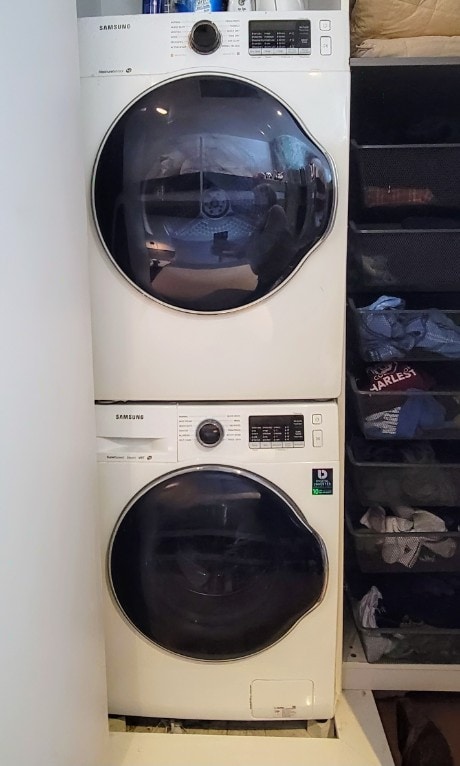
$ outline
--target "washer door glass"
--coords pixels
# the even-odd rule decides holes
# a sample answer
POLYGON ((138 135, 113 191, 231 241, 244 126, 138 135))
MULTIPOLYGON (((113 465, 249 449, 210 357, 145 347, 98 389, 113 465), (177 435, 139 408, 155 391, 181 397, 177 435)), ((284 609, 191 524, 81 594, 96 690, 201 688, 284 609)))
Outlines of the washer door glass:
POLYGON ((105 248, 119 269, 133 284, 148 295, 175 308, 197 312, 220 312, 244 306, 268 294, 287 279, 327 231, 333 211, 333 172, 329 160, 285 106, 264 90, 232 77, 195 75, 175 80, 152 89, 133 102, 108 131, 96 162, 93 180, 93 206, 96 223, 105 248))
POLYGON ((173 653, 204 660, 229 659, 247 656, 272 645, 321 600, 326 584, 327 565, 321 541, 302 519, 294 503, 261 477, 226 467, 201 466, 173 473, 147 488, 125 511, 113 535, 108 556, 109 578, 116 601, 129 622, 149 640, 173 653))

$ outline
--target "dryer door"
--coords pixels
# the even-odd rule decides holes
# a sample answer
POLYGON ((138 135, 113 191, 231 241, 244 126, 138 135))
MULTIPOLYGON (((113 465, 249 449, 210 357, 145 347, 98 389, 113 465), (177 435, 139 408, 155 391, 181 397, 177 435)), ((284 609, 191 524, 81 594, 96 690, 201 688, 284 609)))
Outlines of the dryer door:
POLYGON ((333 212, 333 168, 328 158, 288 109, 271 94, 240 79, 227 76, 197 75, 173 80, 147 92, 130 105, 111 127, 98 154, 93 177, 93 213, 104 247, 122 274, 144 293, 172 307, 195 312, 220 312, 238 308, 259 300, 284 283, 327 232, 333 212))
POLYGON ((116 602, 128 621, 149 640, 174 653, 201 660, 223 660, 248 656, 270 646, 283 637, 289 629, 321 601, 326 586, 327 565, 324 547, 320 539, 306 523, 295 504, 276 487, 257 475, 226 467, 200 466, 172 473, 144 489, 124 511, 113 534, 108 555, 108 575, 116 602))

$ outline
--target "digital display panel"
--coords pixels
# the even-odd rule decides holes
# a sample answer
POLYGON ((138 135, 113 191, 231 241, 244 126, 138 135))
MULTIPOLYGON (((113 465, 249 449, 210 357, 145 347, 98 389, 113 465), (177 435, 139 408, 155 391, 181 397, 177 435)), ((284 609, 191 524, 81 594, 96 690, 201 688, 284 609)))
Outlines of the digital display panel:
POLYGON ((276 416, 249 416, 249 446, 266 444, 267 445, 280 444, 292 446, 304 446, 304 419, 302 415, 278 415, 276 416))
POLYGON ((308 20, 286 20, 272 21, 249 21, 249 53, 275 52, 288 53, 311 53, 311 22, 308 20))

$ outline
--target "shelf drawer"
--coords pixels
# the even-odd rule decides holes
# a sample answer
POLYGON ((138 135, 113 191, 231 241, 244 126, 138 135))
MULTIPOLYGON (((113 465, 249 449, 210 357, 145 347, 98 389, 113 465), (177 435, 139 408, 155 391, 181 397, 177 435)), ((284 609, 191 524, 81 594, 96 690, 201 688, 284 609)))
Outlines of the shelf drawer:
POLYGON ((376 504, 386 506, 399 505, 424 506, 460 506, 460 456, 457 442, 397 442, 391 445, 387 442, 369 442, 356 438, 347 447, 347 470, 352 482, 356 497, 361 505, 368 506, 376 504))
MULTIPOLYGON (((420 302, 419 306, 407 307, 407 301, 398 306, 378 309, 369 307, 376 303, 368 296, 358 301, 363 305, 358 306, 354 299, 350 298, 348 302, 349 310, 350 329, 354 336, 361 359, 367 362, 374 362, 405 360, 460 360, 460 310, 447 308, 447 298, 437 300, 444 301, 441 306, 431 305, 426 305, 426 299, 420 302)), ((452 294, 453 300, 458 296, 452 294)), ((412 299, 412 304, 418 303, 412 299)))
MULTIPOLYGON (((360 225, 350 222, 348 244, 348 284, 350 290, 391 291, 460 291, 460 220, 458 229, 409 229, 393 223, 360 225)), ((423 217, 419 224, 423 226, 423 217)))
POLYGON ((377 211, 397 210, 402 214, 407 214, 412 211, 434 213, 441 211, 447 214, 460 211, 460 202, 458 169, 460 165, 460 144, 429 144, 361 145, 352 140, 351 145, 352 158, 358 168, 361 202, 364 210, 377 211))
MULTIPOLYGON (((366 509, 348 505, 345 516, 349 542, 353 545, 356 562, 360 570, 365 573, 448 572, 456 573, 460 572, 460 531, 429 532, 423 533, 419 531, 399 532, 376 532, 359 523, 366 509)), ((433 513, 445 519, 447 513, 433 508, 433 513)), ((460 517, 460 509, 451 510, 451 515, 460 517)), ((389 509, 388 516, 395 515, 389 509)))
POLYGON ((432 628, 425 626, 392 629, 382 628, 364 628, 360 625, 356 610, 354 610, 355 621, 368 662, 372 663, 405 664, 456 664, 460 662, 460 630, 432 628))
MULTIPOLYGON (((410 439, 460 439, 460 390, 433 390, 423 391, 415 390, 393 391, 368 391, 360 389, 355 376, 348 374, 348 398, 352 403, 360 429, 367 439, 389 440, 410 439)), ((460 371, 455 364, 456 375, 452 374, 452 378, 456 377, 457 385, 460 380, 460 371)))

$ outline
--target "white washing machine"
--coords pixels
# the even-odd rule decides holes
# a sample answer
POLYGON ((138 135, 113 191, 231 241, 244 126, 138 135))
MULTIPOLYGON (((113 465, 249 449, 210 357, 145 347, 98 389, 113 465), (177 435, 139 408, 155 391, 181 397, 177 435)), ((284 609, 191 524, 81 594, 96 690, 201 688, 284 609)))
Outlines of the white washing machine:
POLYGON ((85 151, 90 222, 89 243, 92 291, 96 399, 101 400, 245 400, 328 399, 340 395, 344 322, 349 119, 348 2, 338 0, 310 0, 310 7, 324 10, 281 13, 164 14, 79 19, 85 151))
POLYGON ((106 573, 104 604, 109 703, 111 713, 158 717, 228 720, 325 719, 333 716, 336 690, 339 597, 341 578, 339 563, 340 492, 337 404, 332 403, 220 404, 97 404, 98 451, 104 557, 106 573))

